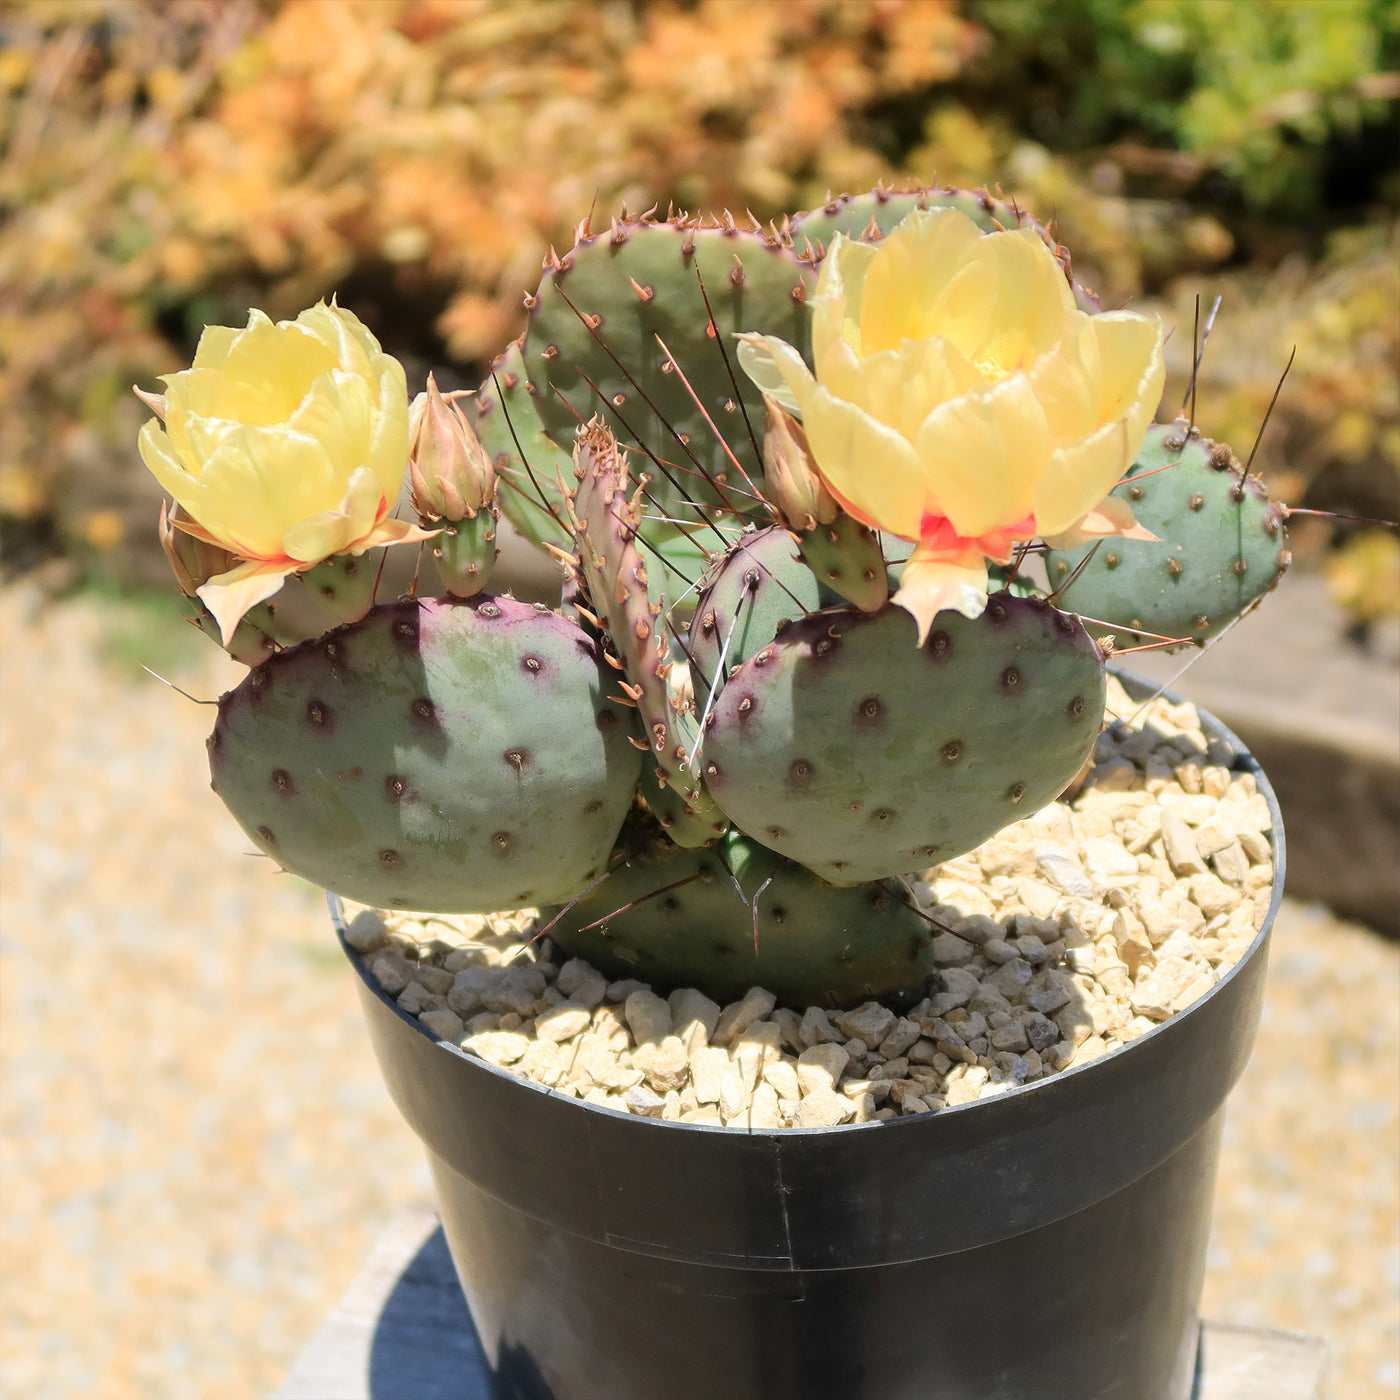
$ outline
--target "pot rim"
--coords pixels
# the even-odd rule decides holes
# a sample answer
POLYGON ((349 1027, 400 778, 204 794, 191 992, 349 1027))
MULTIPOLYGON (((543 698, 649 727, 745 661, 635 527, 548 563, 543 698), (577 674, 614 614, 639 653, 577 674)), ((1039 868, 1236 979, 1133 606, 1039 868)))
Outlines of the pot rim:
MULTIPOLYGON (((788 1141, 879 1129, 888 1131, 933 1121, 947 1122, 951 1116, 979 1109, 988 1114, 1035 1092, 1038 1104, 1048 1108, 1051 1093, 1087 1075, 1105 1071, 1135 1049, 1180 1033, 1184 1023, 1224 992, 1258 954, 1269 935, 1283 901, 1286 867, 1286 847, 1281 810, 1264 770, 1236 734, 1201 705, 1196 705, 1207 737, 1223 739, 1234 751, 1232 773, 1251 773, 1268 806, 1274 873, 1267 913, 1249 946, 1207 993, 1130 1042, 1113 1047, 1089 1061, 1056 1072, 1031 1083, 1011 1087, 988 1100, 977 1099, 924 1114, 902 1115, 892 1119, 809 1128, 751 1128, 651 1118, 574 1098, 468 1053, 455 1043, 436 1037, 378 985, 361 955, 347 943, 344 906, 340 895, 326 892, 330 918, 345 955, 369 992, 413 1030, 445 1051, 515 1087, 534 1091, 590 1114, 599 1114, 652 1128, 788 1141)), ((1186 699, 1170 689, 1158 686, 1130 672, 1112 666, 1108 668, 1134 699, 1144 701, 1160 696, 1177 705, 1186 699)))

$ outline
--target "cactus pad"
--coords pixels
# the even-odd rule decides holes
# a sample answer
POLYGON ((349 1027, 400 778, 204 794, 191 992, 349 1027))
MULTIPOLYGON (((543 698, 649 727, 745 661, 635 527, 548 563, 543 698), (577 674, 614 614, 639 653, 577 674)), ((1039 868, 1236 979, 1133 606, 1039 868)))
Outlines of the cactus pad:
POLYGON ((1100 653, 1079 622, 1042 601, 998 593, 975 621, 949 610, 939 614, 923 648, 915 645, 915 625, 907 611, 891 606, 873 615, 835 608, 792 623, 778 638, 731 673, 704 731, 701 768, 711 793, 736 826, 836 884, 846 885, 914 871, 965 852, 1057 796, 1073 779, 1093 749, 1102 717, 1105 685, 1100 653))
POLYGON ((711 690, 722 687, 724 678, 792 622, 816 611, 823 604, 817 580, 800 556, 797 543, 784 527, 770 526, 744 536, 709 576, 692 620, 689 641, 691 674, 698 705, 703 707, 711 690))
MULTIPOLYGON (((514 343, 493 363, 492 372, 473 398, 464 401, 470 423, 497 468, 499 507, 522 537, 538 545, 549 544, 564 548, 572 543, 563 507, 563 483, 571 483, 573 467, 570 450, 557 444, 546 431, 529 388, 521 347, 514 343)), ((573 444, 572 430, 561 441, 573 444)))
POLYGON ((1128 501, 1139 523, 1158 536, 1157 542, 1109 539, 1097 545, 1047 555, 1047 570, 1052 589, 1071 579, 1055 596, 1056 605, 1076 610, 1096 634, 1113 633, 1120 647, 1171 637, 1199 645, 1220 631, 1275 584, 1288 561, 1283 512, 1269 500, 1262 481, 1243 472, 1228 447, 1203 438, 1180 419, 1172 425, 1153 425, 1128 476, 1112 493, 1128 501))
POLYGON ((549 934, 570 955, 583 957, 611 976, 641 978, 665 988, 694 984, 723 1002, 756 985, 772 990, 786 1006, 850 1006, 870 998, 913 999, 922 994, 932 967, 931 926, 909 906, 909 897, 895 885, 836 890, 802 867, 733 831, 712 848, 699 851, 667 850, 663 843, 618 868, 565 913, 549 934))
POLYGON ((484 912, 571 899, 602 873, 635 789, 641 755, 631 742, 635 712, 605 698, 615 681, 601 666, 597 646, 577 626, 550 612, 509 598, 479 595, 468 602, 409 601, 377 606, 365 619, 273 656, 222 698, 209 749, 214 789, 258 848, 295 873, 323 887, 381 907, 452 912, 484 912))
POLYGON ((673 352, 707 414, 755 483, 761 477, 760 443, 764 414, 759 391, 738 367, 733 334, 758 329, 805 348, 808 337, 804 300, 815 276, 780 236, 737 228, 731 220, 701 227, 697 221, 614 223, 611 233, 583 236, 569 253, 549 267, 533 299, 523 355, 541 422, 556 441, 570 440, 577 425, 600 413, 621 442, 659 458, 667 466, 647 465, 660 513, 693 516, 695 502, 748 512, 759 507, 661 346, 673 352), (710 481, 717 477, 729 483, 717 491, 710 481))
POLYGON ((1073 289, 1079 309, 1093 314, 1101 309, 1095 293, 1073 281, 1067 253, 1056 245, 1039 222, 1014 205, 993 197, 986 191, 971 191, 933 186, 891 191, 882 186, 862 195, 842 195, 828 201, 823 207, 795 216, 788 227, 797 247, 824 250, 836 233, 862 241, 886 235, 914 209, 956 208, 985 232, 1024 227, 1034 229, 1058 254, 1073 289))

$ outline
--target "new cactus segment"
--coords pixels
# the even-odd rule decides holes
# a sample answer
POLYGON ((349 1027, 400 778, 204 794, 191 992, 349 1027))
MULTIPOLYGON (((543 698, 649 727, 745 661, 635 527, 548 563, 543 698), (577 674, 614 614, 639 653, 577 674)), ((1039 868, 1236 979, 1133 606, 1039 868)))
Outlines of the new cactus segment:
MULTIPOLYGON (((1069 282, 1067 257, 1019 210, 984 194, 930 188, 843 197, 765 230, 723 218, 619 219, 548 260, 524 330, 474 396, 420 394, 406 421, 386 409, 373 450, 400 433, 419 528, 369 515, 337 528, 348 545, 320 560, 287 564, 342 626, 305 640, 281 627, 269 592, 221 601, 231 649, 254 667, 222 701, 209 749, 214 788, 261 851, 308 880, 380 907, 466 913, 534 907, 556 943, 613 975, 697 986, 724 1000, 760 983, 796 1006, 918 996, 931 971, 931 925, 902 881, 974 847, 1063 792, 1090 757, 1104 716, 1106 633, 1203 641, 1252 604, 1285 564, 1283 516, 1228 452, 1183 423, 1153 427, 1129 464, 1155 402, 1094 419, 1129 398, 1134 380, 1110 368, 1099 392, 1094 336, 1142 335, 1141 317, 1098 311, 1093 295, 1069 282), (1039 481, 1008 448, 985 491, 958 465, 956 489, 893 479, 940 457, 902 418, 887 366, 908 372, 897 296, 862 330, 855 282, 910 211, 919 230, 940 219, 967 266, 930 267, 925 292, 951 325, 912 372, 952 430, 986 409, 974 392, 1008 378, 1047 325, 1070 349, 1039 350, 1034 390, 1006 431, 1044 422, 1039 481), (486 591, 499 514, 564 565, 558 610, 486 591), (352 549, 407 539, 432 550, 447 598, 374 599, 379 557, 352 549), (1043 290, 1034 326, 979 327, 980 292, 1003 258, 1043 290), (1035 515, 1005 514, 1001 484, 1092 543, 1046 555, 1051 595, 1031 581, 1035 515), (820 384, 805 416, 771 371, 784 354, 803 357, 820 384), (851 442, 888 445, 856 466, 888 485, 892 516, 848 469, 851 442), (751 378, 740 365, 738 334, 767 337, 768 371, 751 378), (845 494, 822 472, 822 452, 846 454, 845 494), (894 336, 888 362, 874 341, 894 336)), ((161 528, 178 582, 217 636, 203 593, 264 568, 175 514, 161 528)), ((370 510, 364 469, 346 462, 347 509, 370 510)), ((315 313, 326 335, 348 315, 331 306, 315 313)), ((293 334, 262 319, 256 335, 293 334)), ((200 434, 168 421, 182 443, 200 434)))

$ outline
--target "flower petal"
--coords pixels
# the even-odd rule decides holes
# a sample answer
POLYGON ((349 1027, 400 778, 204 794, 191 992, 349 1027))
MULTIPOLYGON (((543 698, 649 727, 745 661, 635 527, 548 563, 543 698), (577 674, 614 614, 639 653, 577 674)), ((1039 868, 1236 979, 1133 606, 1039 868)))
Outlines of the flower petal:
POLYGON ((1064 531, 1044 536, 1046 544, 1057 550, 1071 550, 1098 539, 1114 537, 1155 543, 1160 538, 1139 524, 1127 502, 1118 496, 1109 495, 1064 531))
POLYGON ((930 507, 927 484, 914 449, 902 435, 853 405, 834 397, 822 387, 815 387, 804 403, 803 424, 815 465, 826 484, 848 512, 864 523, 913 539, 918 537, 920 522, 930 507))
POLYGON ((191 504, 190 513, 222 536, 233 551, 247 558, 281 558, 283 537, 297 522, 337 507, 344 490, 341 476, 318 440, 280 427, 242 427, 232 430, 207 462, 201 477, 204 515, 191 504))
POLYGON ((408 404, 404 371, 398 361, 382 355, 377 376, 377 405, 365 460, 374 472, 384 496, 391 501, 396 498, 404 479, 409 451, 408 404))
POLYGON ((989 378, 1001 377, 1030 367, 1036 358, 1056 344, 1063 334, 1066 318, 1074 309, 1073 294, 1060 264, 1034 231, 1027 229, 992 233, 981 238, 930 312, 940 333, 953 340, 970 360, 983 366, 989 378))
POLYGON ((275 422, 290 416, 318 376, 336 367, 337 361, 333 347, 296 322, 273 323, 258 311, 250 314, 249 325, 233 339, 220 372, 238 385, 247 385, 272 398, 278 406, 276 416, 262 422, 275 422))
POLYGON ((442 526, 425 527, 391 517, 385 517, 357 542, 349 547, 348 553, 361 554, 371 548, 402 543, 415 543, 431 540, 441 534, 442 526))
POLYGON ((951 280, 986 235, 960 210, 944 208, 912 211, 878 246, 864 273, 863 295, 858 309, 860 330, 857 352, 864 358, 884 350, 897 349, 904 340, 947 334, 939 319, 939 309, 951 280))
POLYGON ((244 615, 253 607, 275 594, 288 576, 298 571, 301 566, 293 562, 244 561, 231 570, 216 576, 199 587, 197 594, 219 625, 222 643, 227 646, 244 615))
POLYGON ((904 341, 899 348, 868 357, 860 366, 863 379, 861 403, 873 417, 892 426, 912 443, 928 414, 942 403, 966 393, 986 387, 981 373, 967 360, 950 340, 936 338, 904 341))
MULTIPOLYGON (((205 327, 201 334, 192 363, 192 369, 220 369, 224 363, 234 341, 240 332, 237 328, 210 325, 205 327)), ((255 311, 250 313, 250 319, 263 313, 255 311)), ((167 380, 174 376, 166 376, 167 380)))
POLYGON ((908 610, 917 622, 919 644, 923 645, 936 613, 951 608, 969 618, 978 618, 986 608, 988 577, 985 563, 982 559, 958 560, 925 557, 917 548, 904 565, 900 575, 900 585, 892 598, 893 603, 908 610))
POLYGON ((802 401, 815 385, 812 373, 796 349, 777 337, 750 333, 738 335, 738 357, 741 367, 756 386, 789 412, 800 418, 802 401))
POLYGON ((862 243, 836 234, 821 265, 816 288, 808 301, 812 311, 814 351, 818 341, 826 345, 838 339, 848 344, 857 360, 867 353, 862 346, 861 324, 865 279, 869 268, 875 264, 878 250, 877 245, 862 243))
POLYGON ((1048 442, 1044 413, 1024 375, 1016 375, 988 389, 958 397, 934 409, 920 426, 915 443, 926 489, 937 496, 939 513, 948 517, 959 535, 975 537, 1008 527, 1033 512, 1037 483, 1046 463, 1048 442))
POLYGON ((1057 448, 1051 453, 1036 493, 1035 514, 1041 533, 1052 536, 1066 529, 1105 499, 1132 462, 1127 421, 1120 419, 1106 425, 1083 440, 1057 448))

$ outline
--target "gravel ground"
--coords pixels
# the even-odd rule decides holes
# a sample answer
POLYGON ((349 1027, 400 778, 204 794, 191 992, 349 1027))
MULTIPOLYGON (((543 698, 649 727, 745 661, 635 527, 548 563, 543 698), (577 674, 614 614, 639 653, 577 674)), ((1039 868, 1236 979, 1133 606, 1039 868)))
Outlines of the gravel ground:
MULTIPOLYGON (((394 1212, 428 1195, 418 1147, 384 1095, 363 1034, 350 972, 334 949, 319 894, 256 857, 208 789, 202 746, 210 714, 151 681, 132 682, 100 657, 112 617, 86 601, 44 608, 26 586, 0 590, 0 915, 0 1394, 51 1400, 256 1400, 272 1390, 394 1212)), ((1325 1334, 1334 1351, 1331 1400, 1387 1400, 1400 1394, 1400 948, 1314 908, 1289 903, 1279 923, 1260 1045, 1230 1110, 1204 1309, 1211 1318, 1325 1334)), ((197 695, 212 695, 238 678, 238 668, 209 663, 179 677, 197 695)))

